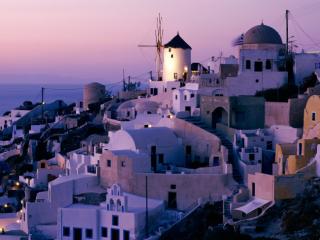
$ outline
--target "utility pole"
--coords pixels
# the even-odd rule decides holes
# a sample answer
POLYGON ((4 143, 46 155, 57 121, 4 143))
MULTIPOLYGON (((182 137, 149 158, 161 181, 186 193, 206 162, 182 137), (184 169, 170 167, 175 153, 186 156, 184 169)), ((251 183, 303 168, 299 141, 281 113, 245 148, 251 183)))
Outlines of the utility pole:
POLYGON ((44 116, 44 92, 45 88, 43 86, 41 89, 41 116, 43 122, 44 116))
POLYGON ((127 90, 126 89, 125 75, 125 71, 123 68, 123 91, 127 90))
POLYGON ((288 49, 289 41, 289 25, 288 27, 289 23, 288 25, 289 17, 289 10, 286 10, 286 57, 288 57, 289 53, 289 47, 288 49))
POLYGON ((145 204, 146 206, 145 221, 145 236, 146 234, 145 238, 148 238, 149 236, 149 229, 148 214, 148 177, 146 174, 145 179, 145 193, 146 197, 145 201, 146 200, 145 204))

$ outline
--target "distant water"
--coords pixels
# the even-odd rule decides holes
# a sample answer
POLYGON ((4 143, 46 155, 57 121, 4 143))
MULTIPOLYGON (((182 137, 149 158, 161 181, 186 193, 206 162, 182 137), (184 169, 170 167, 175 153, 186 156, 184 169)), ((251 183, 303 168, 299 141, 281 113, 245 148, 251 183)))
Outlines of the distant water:
MULTIPOLYGON (((29 85, 15 84, 0 84, 0 116, 5 112, 17 107, 21 105, 24 101, 41 102, 41 87, 43 86, 28 84, 29 85)), ((68 104, 82 100, 83 85, 63 85, 45 85, 45 91, 44 98, 45 102, 51 102, 55 100, 63 100, 68 104)))

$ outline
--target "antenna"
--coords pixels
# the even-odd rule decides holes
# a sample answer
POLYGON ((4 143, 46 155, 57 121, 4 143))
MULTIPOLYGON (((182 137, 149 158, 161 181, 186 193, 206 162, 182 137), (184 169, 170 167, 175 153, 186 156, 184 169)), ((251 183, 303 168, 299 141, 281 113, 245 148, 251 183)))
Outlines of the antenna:
POLYGON ((155 60, 156 64, 156 71, 158 75, 158 79, 159 81, 162 77, 161 71, 162 69, 162 59, 163 39, 163 35, 164 31, 162 27, 162 18, 159 12, 157 19, 156 20, 155 41, 155 45, 138 45, 138 47, 152 47, 156 48, 156 56, 155 60))

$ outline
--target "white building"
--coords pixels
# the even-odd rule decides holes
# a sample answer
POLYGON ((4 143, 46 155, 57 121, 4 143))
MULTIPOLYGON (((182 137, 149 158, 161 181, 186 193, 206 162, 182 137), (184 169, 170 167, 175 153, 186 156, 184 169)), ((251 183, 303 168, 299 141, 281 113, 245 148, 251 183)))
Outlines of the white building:
POLYGON ((187 112, 189 116, 198 116, 200 115, 199 96, 198 97, 199 84, 195 83, 187 83, 185 87, 179 88, 174 90, 173 93, 173 111, 176 115, 181 112, 187 112))
POLYGON ((110 132, 110 140, 106 147, 109 150, 130 150, 138 153, 142 153, 146 154, 151 157, 151 165, 154 170, 158 169, 158 165, 167 165, 174 164, 172 165, 182 166, 184 165, 183 148, 182 141, 176 136, 172 130, 166 127, 150 127, 152 128, 134 129, 121 130, 114 132, 110 132))
POLYGON ((313 72, 319 71, 320 67, 320 52, 300 52, 302 53, 298 53, 294 54, 294 66, 295 82, 298 86, 299 85, 303 83, 304 78, 309 77, 310 77, 313 72))
POLYGON ((239 72, 237 77, 227 77, 225 81, 225 86, 228 91, 228 95, 253 95, 258 91, 262 91, 268 89, 278 88, 287 83, 287 73, 284 68, 285 58, 285 47, 278 32, 272 28, 262 23, 248 30, 244 35, 243 43, 239 49, 239 72))
POLYGON ((8 127, 12 126, 12 124, 18 120, 29 112, 30 112, 30 110, 26 110, 14 109, 7 114, 3 116, 0 116, 0 131, 8 127))
MULTIPOLYGON (((77 239, 126 240, 143 239, 145 231, 146 215, 146 202, 144 197, 122 192, 120 186, 114 184, 107 190, 106 201, 99 205, 77 204, 73 204, 64 208, 59 209, 58 224, 58 239, 66 240, 73 239, 77 239)), ((164 205, 163 201, 151 199, 148 199, 148 218, 150 229, 153 227, 159 216, 164 210, 164 205)))

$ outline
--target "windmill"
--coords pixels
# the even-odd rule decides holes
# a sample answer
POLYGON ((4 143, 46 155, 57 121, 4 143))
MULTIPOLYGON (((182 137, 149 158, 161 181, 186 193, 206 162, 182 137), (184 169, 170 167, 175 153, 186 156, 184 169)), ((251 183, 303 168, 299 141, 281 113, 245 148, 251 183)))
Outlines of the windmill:
POLYGON ((162 78, 162 72, 161 74, 162 68, 162 62, 163 64, 162 56, 163 42, 162 44, 163 37, 162 18, 160 14, 160 12, 156 20, 155 40, 155 45, 138 45, 138 47, 149 47, 156 48, 156 56, 155 60, 156 64, 156 68, 158 80, 161 80, 162 78))

